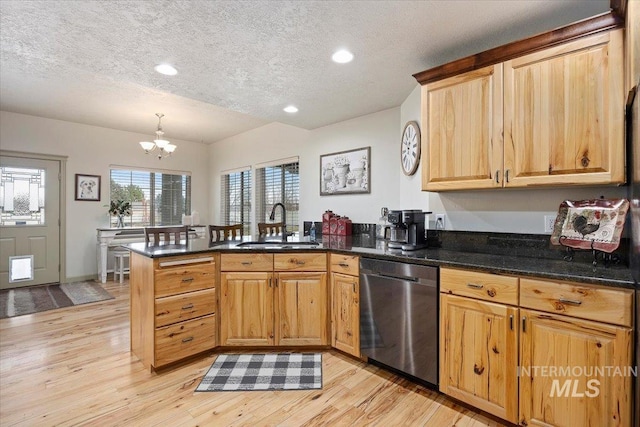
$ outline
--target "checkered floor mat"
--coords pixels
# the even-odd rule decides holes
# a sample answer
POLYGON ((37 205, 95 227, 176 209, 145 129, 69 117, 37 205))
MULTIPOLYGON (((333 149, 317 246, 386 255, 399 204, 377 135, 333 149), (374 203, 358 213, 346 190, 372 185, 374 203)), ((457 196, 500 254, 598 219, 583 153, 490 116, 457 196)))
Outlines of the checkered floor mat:
POLYGON ((322 355, 318 353, 292 354, 228 354, 219 355, 198 386, 195 391, 274 390, 289 390, 322 389, 322 355))

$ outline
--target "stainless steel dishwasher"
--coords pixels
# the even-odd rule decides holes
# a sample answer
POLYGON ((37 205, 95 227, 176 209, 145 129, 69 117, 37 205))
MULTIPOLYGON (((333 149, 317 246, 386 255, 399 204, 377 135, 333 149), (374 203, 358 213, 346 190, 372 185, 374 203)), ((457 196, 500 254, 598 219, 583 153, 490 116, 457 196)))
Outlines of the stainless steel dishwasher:
POLYGON ((360 349, 363 356, 399 371, 436 386, 438 382, 438 268, 434 267, 365 258, 360 259, 360 349))

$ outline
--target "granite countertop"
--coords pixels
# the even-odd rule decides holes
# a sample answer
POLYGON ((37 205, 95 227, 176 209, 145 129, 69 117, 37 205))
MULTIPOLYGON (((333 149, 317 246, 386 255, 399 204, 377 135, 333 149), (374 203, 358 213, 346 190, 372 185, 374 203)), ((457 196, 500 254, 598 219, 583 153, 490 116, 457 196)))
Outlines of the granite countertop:
POLYGON ((401 251, 388 248, 387 241, 374 239, 367 236, 326 236, 319 245, 301 249, 278 249, 237 247, 237 242, 209 244, 207 239, 194 239, 189 241, 188 245, 171 245, 155 247, 145 247, 145 243, 133 243, 127 246, 134 252, 152 258, 201 253, 216 251, 223 252, 246 253, 263 252, 280 253, 290 251, 300 252, 324 250, 367 257, 405 262, 425 265, 455 267, 522 276, 529 276, 559 280, 564 280, 633 289, 635 285, 629 268, 623 265, 613 265, 606 268, 601 261, 594 267, 592 262, 578 261, 567 261, 560 257, 556 259, 545 257, 473 252, 440 248, 429 248, 413 251, 401 251))

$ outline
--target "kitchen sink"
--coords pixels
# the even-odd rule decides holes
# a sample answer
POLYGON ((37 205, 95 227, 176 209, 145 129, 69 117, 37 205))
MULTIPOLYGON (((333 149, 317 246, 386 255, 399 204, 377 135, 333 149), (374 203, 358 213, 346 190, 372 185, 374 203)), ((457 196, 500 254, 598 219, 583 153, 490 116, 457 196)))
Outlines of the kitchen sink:
POLYGON ((236 247, 240 248, 253 249, 310 249, 319 248, 319 242, 293 242, 271 241, 248 241, 237 244, 236 247))

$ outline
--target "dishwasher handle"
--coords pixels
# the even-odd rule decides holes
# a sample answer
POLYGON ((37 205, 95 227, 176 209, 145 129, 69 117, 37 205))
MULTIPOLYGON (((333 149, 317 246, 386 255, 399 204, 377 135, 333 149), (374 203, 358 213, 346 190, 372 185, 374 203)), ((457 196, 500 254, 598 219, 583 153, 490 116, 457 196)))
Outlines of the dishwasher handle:
POLYGON ((407 282, 411 282, 417 285, 437 287, 437 282, 428 280, 421 279, 410 277, 403 277, 386 274, 373 272, 360 272, 363 277, 369 276, 372 277, 376 277, 381 279, 392 280, 407 282))

